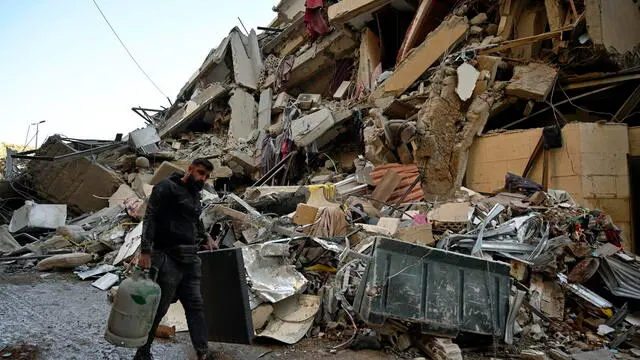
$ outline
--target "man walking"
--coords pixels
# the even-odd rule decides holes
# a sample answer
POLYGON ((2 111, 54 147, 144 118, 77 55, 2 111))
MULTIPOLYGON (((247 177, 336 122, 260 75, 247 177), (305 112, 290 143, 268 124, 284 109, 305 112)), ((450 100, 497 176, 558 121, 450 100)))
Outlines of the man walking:
POLYGON ((191 340, 199 360, 207 358, 207 338, 202 296, 200 291, 201 273, 201 263, 196 251, 203 239, 211 250, 218 247, 206 232, 199 218, 201 212, 200 193, 214 166, 206 159, 194 159, 184 177, 176 173, 154 186, 144 218, 141 246, 141 254, 137 265, 148 270, 151 266, 157 273, 157 282, 161 289, 161 298, 153 324, 146 344, 138 349, 133 360, 144 360, 153 359, 150 350, 158 325, 167 312, 170 304, 179 299, 184 307, 191 340))

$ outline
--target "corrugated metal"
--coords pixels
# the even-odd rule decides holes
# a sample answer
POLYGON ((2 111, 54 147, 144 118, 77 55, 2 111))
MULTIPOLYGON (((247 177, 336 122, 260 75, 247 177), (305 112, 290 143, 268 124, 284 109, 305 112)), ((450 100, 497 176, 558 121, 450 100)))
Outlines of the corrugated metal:
MULTIPOLYGON (((398 173, 402 178, 400 183, 393 192, 388 201, 390 203, 396 202, 407 190, 415 181, 419 176, 419 171, 416 164, 402 164, 392 163, 377 166, 371 174, 373 182, 373 185, 378 186, 377 185, 388 171, 392 170, 398 173)), ((419 201, 423 199, 423 192, 420 184, 417 184, 403 201, 406 202, 419 201)))

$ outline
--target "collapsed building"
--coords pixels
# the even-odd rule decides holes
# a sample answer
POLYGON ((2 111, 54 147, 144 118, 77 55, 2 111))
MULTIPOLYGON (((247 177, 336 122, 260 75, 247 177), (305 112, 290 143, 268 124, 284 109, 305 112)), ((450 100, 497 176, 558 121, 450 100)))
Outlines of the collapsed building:
POLYGON ((640 229, 636 221, 640 198, 632 186, 640 175, 640 6, 632 0, 500 0, 437 1, 345 0, 341 1, 283 0, 274 9, 278 17, 259 34, 234 28, 207 56, 167 109, 133 108, 149 125, 112 141, 70 139, 54 135, 39 149, 8 156, 1 193, 36 201, 12 213, 22 203, 3 203, 2 214, 9 227, 3 233, 2 261, 22 262, 43 259, 36 266, 41 269, 102 263, 98 287, 107 289, 119 281, 116 268, 136 257, 145 202, 154 184, 174 172, 184 171, 193 157, 206 157, 214 163, 214 175, 205 192, 203 221, 227 250, 238 254, 228 268, 236 269, 240 290, 235 299, 253 319, 232 336, 211 325, 215 341, 249 341, 256 335, 290 343, 323 331, 353 347, 363 337, 379 338, 401 351, 416 347, 433 358, 460 358, 464 334, 486 335, 509 345, 520 339, 546 339, 545 346, 522 350, 521 357, 533 358, 602 349, 637 348, 638 309, 630 304, 638 295, 640 229), (55 225, 32 223, 30 214, 39 211, 57 213, 55 225), (46 209, 44 203, 65 204, 69 215, 60 217, 58 208, 46 209), (306 318, 295 322, 274 314, 288 311, 306 318), (285 324, 294 330, 286 334, 279 330, 285 324), (441 284, 455 284, 455 292, 441 284))

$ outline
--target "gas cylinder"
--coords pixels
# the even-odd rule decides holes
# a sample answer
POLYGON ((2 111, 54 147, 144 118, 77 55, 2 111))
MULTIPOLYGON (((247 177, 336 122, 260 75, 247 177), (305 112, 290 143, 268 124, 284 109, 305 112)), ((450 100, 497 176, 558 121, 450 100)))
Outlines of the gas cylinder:
POLYGON ((131 277, 124 280, 120 285, 114 300, 108 321, 105 337, 107 341, 114 345, 122 347, 135 348, 142 346, 146 343, 159 303, 161 295, 161 288, 151 279, 147 270, 143 271, 135 266, 131 277))

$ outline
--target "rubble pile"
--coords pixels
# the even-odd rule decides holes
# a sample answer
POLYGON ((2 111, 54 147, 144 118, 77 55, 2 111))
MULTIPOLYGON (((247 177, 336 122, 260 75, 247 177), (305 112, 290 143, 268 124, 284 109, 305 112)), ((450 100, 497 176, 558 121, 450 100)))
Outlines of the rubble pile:
MULTIPOLYGON (((52 135, 39 150, 9 155, 5 171, 8 188, 5 193, 31 200, 15 211, 8 226, 0 227, 0 263, 39 269, 74 269, 81 279, 96 279, 92 285, 105 291, 115 286, 137 260, 146 202, 155 184, 175 172, 184 173, 193 158, 210 158, 215 170, 203 193, 203 224, 221 243, 221 252, 236 251, 244 262, 236 275, 246 303, 240 307, 251 320, 249 334, 293 344, 305 337, 324 338, 334 343, 331 350, 372 348, 438 359, 461 359, 464 353, 503 357, 570 359, 637 355, 640 288, 640 266, 629 230, 616 224, 630 220, 609 199, 629 201, 629 173, 612 168, 629 147, 610 159, 597 160, 604 172, 588 168, 596 153, 576 144, 564 133, 575 119, 588 124, 579 134, 593 134, 596 121, 619 123, 637 120, 640 51, 640 11, 633 1, 589 0, 347 1, 281 1, 277 19, 259 34, 235 28, 210 52, 167 110, 134 109, 149 125, 112 141, 81 140, 52 135), (476 169, 482 133, 511 134, 505 130, 542 128, 529 156, 513 160, 506 156, 530 144, 505 145, 504 159, 489 159, 494 167, 476 169), (503 186, 479 193, 469 183, 489 184, 497 171, 503 186), (595 95, 603 111, 590 111, 573 103, 595 95), (612 187, 594 179, 617 175, 612 187)), ((178 304, 165 319, 167 325, 186 331, 178 304)))

